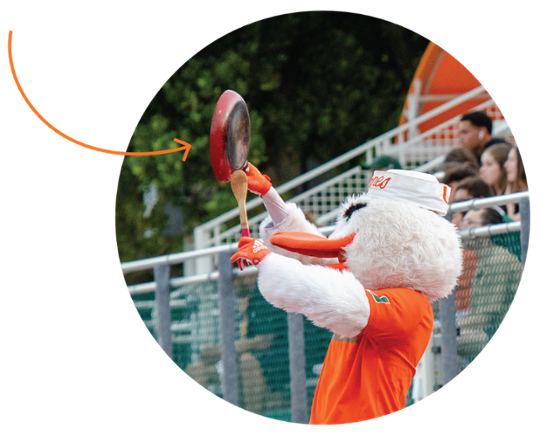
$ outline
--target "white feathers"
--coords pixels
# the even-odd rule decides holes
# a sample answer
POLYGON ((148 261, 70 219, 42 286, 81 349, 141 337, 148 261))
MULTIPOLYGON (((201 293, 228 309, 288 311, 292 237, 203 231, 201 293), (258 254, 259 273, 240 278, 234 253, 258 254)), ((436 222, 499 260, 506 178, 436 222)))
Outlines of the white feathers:
POLYGON ((369 317, 370 309, 366 294, 362 285, 350 272, 343 272, 317 265, 303 265, 299 261, 271 253, 259 265, 259 275, 258 282, 261 293, 268 302, 275 306, 294 313, 302 313, 317 326, 326 328, 343 337, 354 337, 360 333, 367 324, 369 317))
POLYGON ((274 234, 280 232, 301 232, 324 236, 320 233, 315 225, 307 221, 302 210, 292 203, 286 203, 285 205, 289 211, 289 216, 283 221, 276 225, 272 221, 269 216, 260 224, 260 238, 271 251, 288 257, 297 259, 304 264, 323 265, 336 263, 338 259, 330 259, 318 258, 299 254, 288 251, 275 246, 270 243, 270 237, 274 234))
POLYGON ((269 218, 261 224, 261 238, 273 253, 281 253, 287 257, 271 254, 259 265, 259 286, 262 294, 270 303, 287 311, 304 314, 318 326, 325 327, 344 337, 355 337, 367 324, 369 317, 369 304, 363 287, 375 290, 400 287, 411 288, 420 292, 431 301, 448 296, 455 286, 462 269, 462 257, 461 242, 453 225, 435 213, 406 203, 360 195, 350 197, 342 204, 342 216, 338 219, 336 229, 329 239, 338 239, 356 232, 355 240, 344 249, 348 271, 342 272, 312 264, 336 263, 337 259, 321 259, 300 255, 280 249, 269 243, 270 236, 277 232, 306 232, 320 235, 315 226, 306 220, 302 211, 292 203, 287 205, 290 211, 288 218, 275 227, 269 218), (355 208, 348 220, 343 215, 348 209, 359 203, 366 203, 363 207, 355 208))
POLYGON ((348 199, 344 206, 344 210, 356 202, 364 202, 368 205, 353 213, 348 223, 343 217, 339 220, 336 230, 330 238, 337 238, 356 232, 355 240, 345 248, 346 262, 349 269, 364 286, 371 289, 379 289, 395 287, 408 287, 419 291, 431 301, 448 296, 455 286, 462 269, 462 254, 461 245, 455 226, 433 212, 400 202, 359 196, 348 199))

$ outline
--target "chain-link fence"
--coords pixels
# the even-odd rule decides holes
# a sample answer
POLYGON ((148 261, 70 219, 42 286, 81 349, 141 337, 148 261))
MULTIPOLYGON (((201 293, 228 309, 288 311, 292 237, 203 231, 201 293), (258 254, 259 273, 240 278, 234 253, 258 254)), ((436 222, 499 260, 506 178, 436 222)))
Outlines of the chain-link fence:
MULTIPOLYGON (((220 254, 220 275, 205 276, 196 283, 187 283, 177 286, 166 276, 162 279, 170 285, 164 300, 170 307, 169 333, 171 344, 170 355, 177 365, 201 385, 218 396, 256 414, 285 421, 307 422, 317 381, 332 334, 327 330, 316 327, 301 315, 290 315, 266 302, 258 290, 256 270, 252 267, 241 274, 233 274, 232 266, 228 260, 232 252, 225 251, 220 254), (291 326, 293 320, 301 323, 294 332, 291 326)), ((499 234, 463 235, 464 257, 464 269, 449 305, 447 299, 433 303, 435 320, 433 340, 426 353, 430 359, 421 373, 417 373, 407 400, 408 406, 427 394, 412 395, 415 385, 428 384, 427 395, 437 389, 466 367, 479 353, 496 332, 509 308, 520 282, 522 270, 522 244, 521 231, 505 231, 499 234), (452 320, 443 319, 449 312, 452 320), (446 377, 440 377, 440 372, 446 372, 446 377), (448 370, 449 365, 457 368, 448 370)), ((159 282, 155 292, 133 293, 133 299, 142 319, 165 350, 166 346, 159 333, 159 282)))
POLYGON ((464 239, 464 271, 460 279, 460 283, 455 291, 458 356, 460 370, 466 367, 480 352, 498 329, 512 302, 520 281, 522 272, 520 231, 504 234, 464 239))
MULTIPOLYGON (((270 305, 261 295, 257 286, 257 274, 239 276, 234 278, 234 323, 235 349, 238 390, 238 405, 246 410, 268 417, 291 422, 291 385, 289 354, 288 317, 287 313, 270 305)), ((217 281, 211 281, 185 285, 171 291, 171 328, 173 359, 177 365, 202 386, 223 399, 223 386, 224 370, 221 352, 220 302, 217 281)), ((311 404, 320 369, 332 334, 327 330, 316 327, 303 317, 305 345, 305 363, 307 410, 311 409, 311 404)), ((156 307, 153 294, 133 295, 136 307, 153 336, 157 339, 156 324, 156 307)))

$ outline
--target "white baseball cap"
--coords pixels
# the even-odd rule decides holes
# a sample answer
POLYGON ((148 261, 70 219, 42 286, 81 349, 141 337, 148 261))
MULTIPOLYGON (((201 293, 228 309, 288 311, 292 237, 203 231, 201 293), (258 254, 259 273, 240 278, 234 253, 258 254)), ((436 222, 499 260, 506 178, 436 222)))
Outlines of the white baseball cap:
POLYGON ((448 205, 451 188, 444 184, 440 183, 436 177, 430 174, 409 170, 399 170, 380 171, 375 171, 370 183, 367 197, 387 199, 399 201, 417 206, 434 212, 444 217, 448 211, 448 205))

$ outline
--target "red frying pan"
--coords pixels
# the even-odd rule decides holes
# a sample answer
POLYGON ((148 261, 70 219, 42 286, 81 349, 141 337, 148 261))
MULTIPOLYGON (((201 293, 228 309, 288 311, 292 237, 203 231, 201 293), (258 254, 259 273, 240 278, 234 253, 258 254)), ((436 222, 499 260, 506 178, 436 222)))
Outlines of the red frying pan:
POLYGON ((217 179, 222 182, 229 182, 234 171, 241 170, 247 167, 247 158, 249 149, 251 134, 251 129, 249 113, 246 103, 240 95, 234 91, 228 89, 221 96, 217 102, 212 121, 210 135, 210 146, 211 162, 214 173, 217 179))
POLYGON ((247 177, 243 169, 247 168, 247 159, 251 136, 251 129, 249 113, 246 103, 240 95, 234 91, 228 89, 221 96, 217 102, 212 121, 210 135, 210 146, 211 164, 215 177, 222 182, 231 182, 231 187, 239 205, 242 236, 250 236, 245 205, 247 193, 247 177))

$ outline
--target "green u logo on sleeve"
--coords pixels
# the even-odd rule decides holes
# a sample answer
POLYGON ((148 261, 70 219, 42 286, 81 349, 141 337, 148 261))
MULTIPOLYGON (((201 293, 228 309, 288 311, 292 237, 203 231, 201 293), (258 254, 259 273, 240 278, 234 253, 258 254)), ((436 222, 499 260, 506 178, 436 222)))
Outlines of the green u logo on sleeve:
POLYGON ((375 294, 371 291, 366 289, 373 297, 376 303, 390 304, 388 297, 384 296, 379 296, 375 294))

